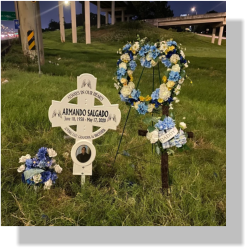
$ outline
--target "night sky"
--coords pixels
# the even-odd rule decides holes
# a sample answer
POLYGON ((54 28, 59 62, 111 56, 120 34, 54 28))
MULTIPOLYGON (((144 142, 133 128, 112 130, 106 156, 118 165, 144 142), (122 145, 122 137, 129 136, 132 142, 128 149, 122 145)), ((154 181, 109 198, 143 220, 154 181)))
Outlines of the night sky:
MULTIPOLYGON (((195 7, 197 11, 197 14, 205 14, 207 11, 214 10, 218 12, 226 12, 226 1, 167 1, 174 13, 174 17, 179 16, 182 14, 196 14, 192 12, 190 8, 195 7)), ((59 20, 58 1, 40 1, 40 8, 41 16, 42 28, 47 28, 50 21, 52 19, 58 22, 59 20)), ((15 11, 14 1, 1 1, 1 11, 15 11)), ((69 23, 71 22, 71 18, 70 3, 68 6, 64 6, 64 12, 65 22, 69 23)), ((10 28, 14 28, 14 21, 1 21, 1 24, 10 28)), ((76 0, 76 14, 80 14, 82 5, 76 0)), ((91 3, 90 9, 91 7, 91 12, 96 13, 97 11, 97 7, 91 3)), ((106 13, 101 13, 104 15, 106 13)))

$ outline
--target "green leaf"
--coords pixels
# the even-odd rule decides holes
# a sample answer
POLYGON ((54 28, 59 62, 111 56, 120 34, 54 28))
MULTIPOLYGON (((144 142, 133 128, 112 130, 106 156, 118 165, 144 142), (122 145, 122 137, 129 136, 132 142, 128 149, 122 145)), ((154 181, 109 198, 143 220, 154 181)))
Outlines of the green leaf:
POLYGON ((151 120, 152 121, 156 123, 157 123, 159 119, 156 117, 152 117, 151 120))
POLYGON ((147 117, 142 121, 146 124, 149 125, 152 120, 152 117, 147 117))
POLYGON ((153 132, 156 128, 153 126, 148 126, 148 129, 146 129, 150 132, 153 132))
POLYGON ((170 155, 174 155, 174 151, 171 149, 167 149, 167 154, 170 155))
POLYGON ((158 146, 157 144, 156 146, 156 152, 159 156, 161 153, 161 151, 159 147, 158 146))
POLYGON ((175 120, 175 116, 173 112, 174 111, 170 111, 169 116, 174 120, 175 120))

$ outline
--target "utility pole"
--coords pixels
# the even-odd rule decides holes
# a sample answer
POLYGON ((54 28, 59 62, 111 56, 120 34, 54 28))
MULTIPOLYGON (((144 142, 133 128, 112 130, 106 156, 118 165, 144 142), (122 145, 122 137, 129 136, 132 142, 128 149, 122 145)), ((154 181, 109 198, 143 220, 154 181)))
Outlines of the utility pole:
POLYGON ((24 55, 29 55, 33 59, 36 55, 38 58, 38 52, 41 66, 45 63, 44 54, 43 42, 42 37, 42 33, 40 15, 39 2, 34 3, 30 1, 18 1, 18 7, 20 23, 20 33, 22 48, 24 55), (37 49, 37 44, 40 50, 29 50, 28 39, 27 31, 32 31, 34 32, 36 37, 35 40, 35 45, 36 49, 37 49))

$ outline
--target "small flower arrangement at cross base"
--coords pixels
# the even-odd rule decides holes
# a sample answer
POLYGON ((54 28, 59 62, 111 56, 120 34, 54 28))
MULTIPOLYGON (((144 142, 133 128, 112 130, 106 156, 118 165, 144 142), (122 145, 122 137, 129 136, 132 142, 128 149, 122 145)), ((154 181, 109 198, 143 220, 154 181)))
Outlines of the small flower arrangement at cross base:
POLYGON ((57 153, 51 148, 41 147, 38 151, 38 153, 33 158, 28 154, 19 158, 19 163, 23 164, 16 170, 20 173, 22 173, 22 182, 31 185, 37 186, 44 185, 44 189, 50 189, 51 187, 55 182, 58 177, 57 174, 62 172, 62 168, 57 164, 56 165, 56 160, 53 158, 57 156, 57 153))

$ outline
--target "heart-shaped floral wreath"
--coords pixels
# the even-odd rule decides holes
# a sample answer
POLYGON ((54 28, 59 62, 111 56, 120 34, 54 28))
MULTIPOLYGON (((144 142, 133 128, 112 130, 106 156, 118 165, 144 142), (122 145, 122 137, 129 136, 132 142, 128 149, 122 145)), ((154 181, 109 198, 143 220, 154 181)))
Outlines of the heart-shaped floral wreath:
POLYGON ((185 70, 190 62, 185 59, 185 55, 182 47, 177 45, 176 41, 171 40, 154 43, 149 43, 147 38, 140 39, 138 35, 137 41, 133 43, 128 43, 122 47, 124 49, 119 49, 118 54, 121 54, 120 58, 117 62, 117 68, 114 79, 115 81, 114 86, 118 89, 121 100, 132 106, 141 114, 151 113, 161 105, 168 105, 173 110, 172 101, 179 102, 176 96, 180 93, 181 85, 187 76, 185 70), (142 66, 146 68, 154 67, 161 61, 165 66, 167 68, 162 79, 162 85, 150 94, 152 95, 142 96, 140 90, 135 88, 135 85, 133 81, 133 73, 137 67, 136 60, 139 59, 142 66))
MULTIPOLYGON (((116 53, 121 54, 120 58, 117 62, 117 68, 114 79, 115 81, 114 86, 118 89, 121 100, 135 108, 139 114, 151 113, 162 105, 166 105, 173 110, 172 101, 179 102, 177 96, 180 92, 182 84, 187 76, 185 70, 190 62, 185 59, 184 49, 174 41, 172 39, 155 43, 149 43, 147 38, 140 39, 138 35, 137 41, 125 45, 116 53), (135 88, 135 85, 133 81, 133 73, 137 67, 136 60, 139 59, 142 66, 148 68, 154 67, 161 61, 165 66, 167 68, 162 79, 162 85, 150 94, 152 95, 142 96, 140 90, 135 88)), ((146 123, 153 121, 157 124, 153 126, 149 126, 147 136, 151 143, 156 145, 158 155, 163 149, 167 149, 167 153, 174 153, 169 148, 174 146, 178 148, 184 148, 187 141, 186 139, 187 135, 183 130, 186 129, 186 125, 183 121, 179 124, 180 130, 175 132, 174 136, 169 140, 164 141, 165 133, 172 131, 176 127, 173 118, 164 116, 160 118, 151 117, 146 123)))

